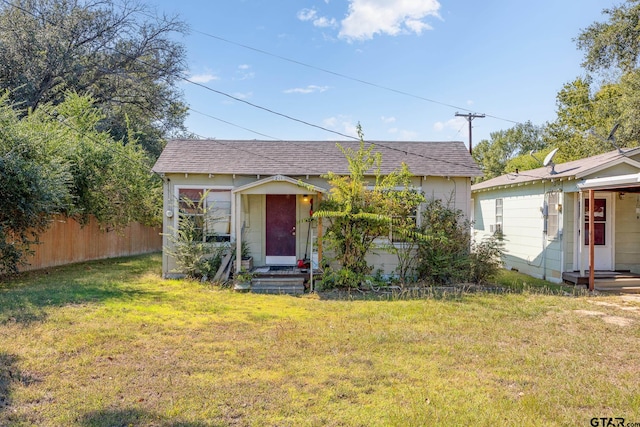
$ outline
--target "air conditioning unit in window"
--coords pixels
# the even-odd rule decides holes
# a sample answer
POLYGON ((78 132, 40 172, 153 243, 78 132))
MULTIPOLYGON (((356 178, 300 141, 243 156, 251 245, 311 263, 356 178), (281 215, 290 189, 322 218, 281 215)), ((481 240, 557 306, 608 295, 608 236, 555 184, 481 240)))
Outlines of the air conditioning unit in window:
POLYGON ((498 224, 492 224, 489 226, 489 230, 491 233, 502 232, 502 224, 500 223, 496 223, 498 224))

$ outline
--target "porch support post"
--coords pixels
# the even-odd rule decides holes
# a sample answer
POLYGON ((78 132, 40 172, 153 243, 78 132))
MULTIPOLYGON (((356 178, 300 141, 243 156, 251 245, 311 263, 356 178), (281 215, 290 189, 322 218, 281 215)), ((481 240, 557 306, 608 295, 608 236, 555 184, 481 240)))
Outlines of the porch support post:
POLYGON ((240 193, 236 193, 235 196, 236 197, 235 204, 235 233, 236 247, 235 272, 237 273, 241 271, 242 235, 242 228, 243 226, 241 218, 242 216, 242 198, 240 193))
MULTIPOLYGON (((318 269, 320 269, 320 265, 322 265, 323 247, 322 240, 323 235, 322 218, 318 218, 317 231, 318 258, 318 269)), ((322 199, 322 193, 317 193, 318 197, 318 207, 321 203, 322 199)))
POLYGON ((594 247, 595 237, 594 214, 595 200, 594 193, 594 189, 589 189, 589 291, 594 291, 595 273, 594 265, 595 263, 595 254, 594 247))

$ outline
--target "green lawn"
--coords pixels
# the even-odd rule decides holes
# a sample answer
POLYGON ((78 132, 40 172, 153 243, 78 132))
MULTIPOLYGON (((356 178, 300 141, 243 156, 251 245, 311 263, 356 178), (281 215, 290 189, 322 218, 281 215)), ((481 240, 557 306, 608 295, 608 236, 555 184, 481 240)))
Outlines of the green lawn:
POLYGON ((314 296, 297 297, 242 294, 192 282, 160 279, 160 255, 83 264, 24 276, 0 286, 0 425, 73 426, 305 426, 559 425, 590 426, 591 417, 624 417, 627 423, 640 421, 640 297, 563 295, 548 290, 536 291, 540 283, 519 284, 521 276, 509 276, 514 290, 506 293, 446 294, 417 299, 345 300, 314 296))

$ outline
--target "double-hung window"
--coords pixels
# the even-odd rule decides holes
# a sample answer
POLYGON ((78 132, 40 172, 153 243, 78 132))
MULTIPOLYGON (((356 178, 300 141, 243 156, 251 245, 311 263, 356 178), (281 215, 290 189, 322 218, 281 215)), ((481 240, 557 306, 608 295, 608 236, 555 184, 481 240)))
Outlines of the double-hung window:
POLYGON ((498 198, 496 199, 495 200, 495 227, 494 232, 498 233, 502 233, 503 231, 503 200, 502 198, 498 198))
POLYGON ((560 192, 555 191, 547 193, 547 209, 545 221, 546 221, 546 232, 548 240, 554 240, 558 238, 559 230, 559 221, 560 215, 559 216, 560 205, 560 192))
POLYGON ((231 190, 206 189, 202 188, 180 188, 178 198, 179 202, 180 220, 190 220, 193 224, 194 240, 206 242, 229 242, 231 239, 231 190))

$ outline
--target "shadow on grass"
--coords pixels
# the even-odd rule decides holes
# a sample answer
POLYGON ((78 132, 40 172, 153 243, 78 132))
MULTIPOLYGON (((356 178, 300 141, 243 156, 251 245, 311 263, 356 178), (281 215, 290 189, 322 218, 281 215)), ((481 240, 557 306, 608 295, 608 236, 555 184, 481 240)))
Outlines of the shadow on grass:
POLYGON ((12 424, 16 423, 21 420, 16 419, 8 410, 12 403, 12 388, 15 384, 30 385, 40 381, 30 376, 23 374, 17 367, 18 358, 17 356, 0 351, 0 424, 5 425, 5 422, 12 424))
POLYGON ((177 420, 167 420, 151 412, 139 409, 106 409, 87 413, 79 421, 81 426, 90 427, 117 426, 133 426, 150 425, 166 427, 189 427, 222 426, 227 424, 215 424, 196 422, 189 422, 177 420))
POLYGON ((45 270, 24 273, 14 277, 4 283, 0 283, 0 324, 9 322, 26 323, 45 320, 47 314, 46 308, 77 304, 91 304, 113 299, 128 300, 150 295, 154 293, 137 288, 141 277, 153 271, 155 266, 154 262, 148 255, 143 257, 123 258, 85 263, 45 270))

